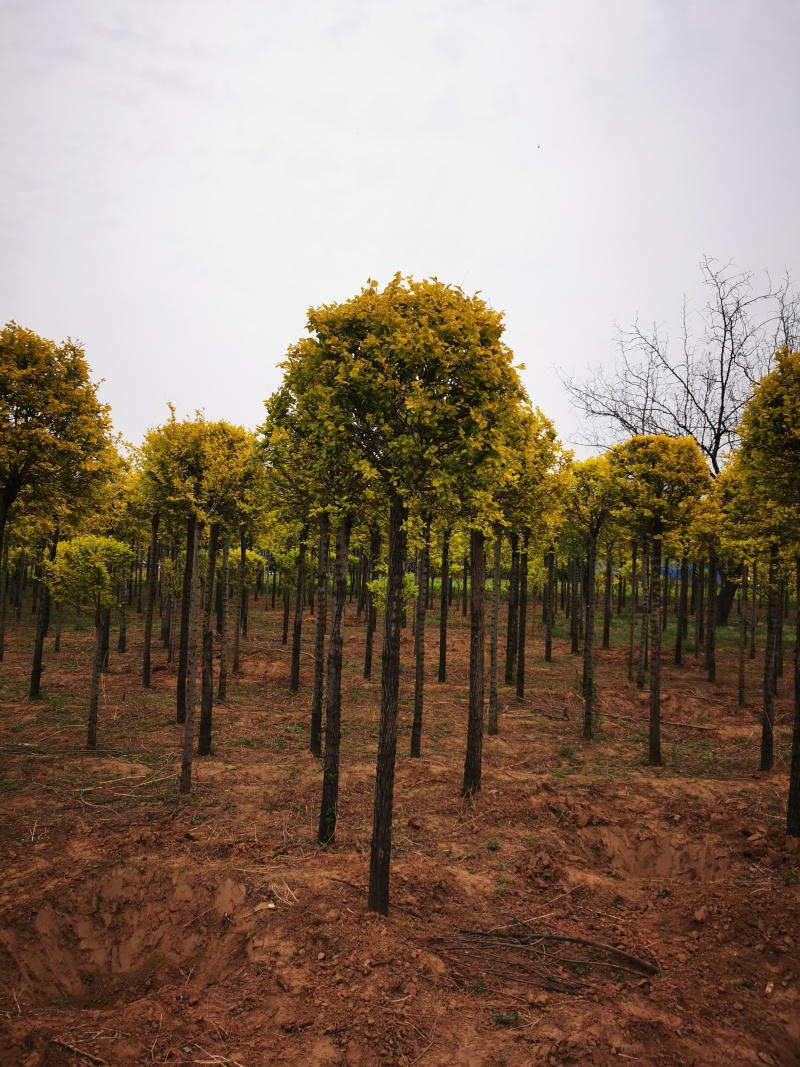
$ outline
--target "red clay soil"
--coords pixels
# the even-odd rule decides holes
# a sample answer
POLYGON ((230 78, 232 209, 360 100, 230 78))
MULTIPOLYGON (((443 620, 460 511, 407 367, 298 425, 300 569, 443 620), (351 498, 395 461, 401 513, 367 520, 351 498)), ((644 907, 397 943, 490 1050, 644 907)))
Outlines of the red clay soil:
POLYGON ((104 686, 97 752, 83 749, 92 634, 65 627, 59 656, 48 649, 42 701, 24 699, 33 633, 29 619, 12 631, 1 680, 0 1064, 30 1067, 76 1064, 375 1065, 679 1064, 687 1066, 800 1063, 800 854, 787 850, 783 827, 788 775, 790 671, 780 684, 776 770, 758 775, 760 658, 750 663, 748 706, 736 707, 734 651, 720 649, 717 686, 708 686, 692 655, 681 670, 664 665, 664 769, 645 766, 647 696, 625 683, 623 626, 614 631, 620 646, 599 654, 597 676, 603 715, 595 742, 582 742, 576 684, 580 665, 559 637, 552 665, 543 663, 539 623, 530 644, 527 699, 519 704, 506 687, 500 737, 484 739, 483 790, 473 803, 459 799, 466 732, 466 625, 456 614, 451 641, 452 685, 434 683, 435 625, 431 625, 422 759, 409 758, 412 633, 403 635, 404 672, 396 788, 391 915, 384 919, 365 910, 380 681, 361 678, 364 629, 352 610, 346 624, 341 799, 336 845, 316 846, 321 767, 307 750, 311 682, 311 625, 306 625, 301 692, 288 696, 289 657, 280 644, 280 612, 264 612, 262 599, 253 604, 241 678, 232 682, 229 703, 215 709, 214 754, 197 762, 192 796, 177 796, 181 728, 174 723, 174 674, 158 650, 152 691, 140 689, 140 618, 129 630, 129 653, 113 655, 104 686))

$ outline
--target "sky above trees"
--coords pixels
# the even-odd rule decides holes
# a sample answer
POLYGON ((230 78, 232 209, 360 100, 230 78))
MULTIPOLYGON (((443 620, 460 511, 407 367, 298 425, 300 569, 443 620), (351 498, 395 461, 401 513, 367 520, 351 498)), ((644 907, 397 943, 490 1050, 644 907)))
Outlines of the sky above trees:
POLYGON ((704 254, 734 260, 741 269, 800 273, 796 187, 800 150, 794 133, 800 100, 795 58, 800 9, 792 0, 627 0, 522 3, 451 0, 397 4, 336 0, 297 3, 121 2, 0 0, 0 110, 5 146, 0 158, 0 323, 12 319, 46 337, 80 339, 119 429, 134 443, 175 404, 181 416, 203 407, 208 417, 255 425, 263 420, 262 402, 280 383, 278 363, 303 330, 308 306, 348 299, 371 276, 384 285, 396 271, 462 285, 507 312, 507 341, 525 367, 523 383, 566 440, 576 437, 578 423, 557 372, 615 360, 614 323, 659 320, 678 333, 681 296, 703 298, 698 262, 704 254))

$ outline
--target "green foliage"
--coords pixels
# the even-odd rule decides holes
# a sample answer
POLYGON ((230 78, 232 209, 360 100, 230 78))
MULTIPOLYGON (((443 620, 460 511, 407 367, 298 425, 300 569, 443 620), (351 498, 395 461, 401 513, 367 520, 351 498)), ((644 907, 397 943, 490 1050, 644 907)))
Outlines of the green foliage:
POLYGON ((44 561, 44 579, 55 601, 80 607, 88 602, 97 610, 112 607, 118 603, 122 578, 127 572, 132 556, 131 550, 124 544, 112 538, 85 535, 59 544, 55 559, 52 563, 44 561))

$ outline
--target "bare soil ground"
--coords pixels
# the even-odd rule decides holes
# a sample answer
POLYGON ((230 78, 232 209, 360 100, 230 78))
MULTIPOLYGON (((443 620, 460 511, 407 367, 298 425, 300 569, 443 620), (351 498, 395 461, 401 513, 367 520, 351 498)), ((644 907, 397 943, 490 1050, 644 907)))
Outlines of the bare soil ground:
POLYGON ((580 665, 558 637, 553 664, 544 663, 538 618, 530 644, 527 699, 519 704, 506 687, 500 737, 485 737, 483 790, 473 803, 459 799, 466 731, 466 625, 458 613, 452 621, 449 684, 435 684, 436 633, 431 614, 423 759, 409 759, 412 633, 403 635, 404 677, 396 787, 391 916, 382 919, 365 911, 379 696, 379 658, 371 683, 361 678, 364 632, 352 609, 347 620, 341 805, 336 845, 320 850, 315 841, 322 772, 307 750, 311 676, 311 625, 306 625, 301 692, 288 697, 289 656, 280 643, 280 612, 265 612, 263 598, 253 604, 241 678, 232 683, 229 703, 215 709, 213 755, 198 761, 191 798, 176 795, 181 728, 174 723, 174 676, 159 648, 152 690, 140 686, 140 619, 133 619, 127 654, 113 653, 104 686, 97 752, 84 749, 92 632, 65 627, 60 655, 48 649, 42 701, 25 699, 33 632, 29 615, 11 633, 0 689, 0 1063, 32 1067, 80 1064, 376 1065, 675 1064, 685 1065, 796 1064, 800 1061, 800 854, 787 851, 784 833, 791 676, 780 681, 777 769, 758 775, 760 657, 749 665, 749 705, 735 706, 735 650, 721 648, 717 685, 709 686, 691 654, 681 670, 665 662, 664 769, 645 766, 647 697, 625 683, 624 624, 615 629, 615 648, 597 655, 602 717, 597 741, 582 742, 576 686, 580 665), (575 943, 531 939, 531 931, 598 942, 658 965, 654 975, 615 952, 575 943))

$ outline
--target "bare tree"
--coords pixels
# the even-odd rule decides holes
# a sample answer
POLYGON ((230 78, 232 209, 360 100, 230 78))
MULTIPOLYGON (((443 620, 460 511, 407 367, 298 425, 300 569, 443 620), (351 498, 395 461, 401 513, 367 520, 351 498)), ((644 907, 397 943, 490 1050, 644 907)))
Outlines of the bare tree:
POLYGON ((708 301, 698 310, 684 297, 679 340, 673 346, 663 326, 656 323, 646 330, 637 321, 628 329, 617 328, 618 358, 611 371, 599 367, 581 382, 569 377, 564 382, 575 405, 592 423, 586 438, 591 444, 607 444, 633 434, 659 433, 674 436, 694 436, 716 475, 726 452, 736 443, 741 414, 753 386, 768 370, 775 350, 785 344, 796 346, 800 341, 800 295, 794 292, 789 275, 775 288, 767 275, 764 287, 756 288, 753 272, 739 271, 731 261, 723 264, 708 256, 699 263, 708 301))

